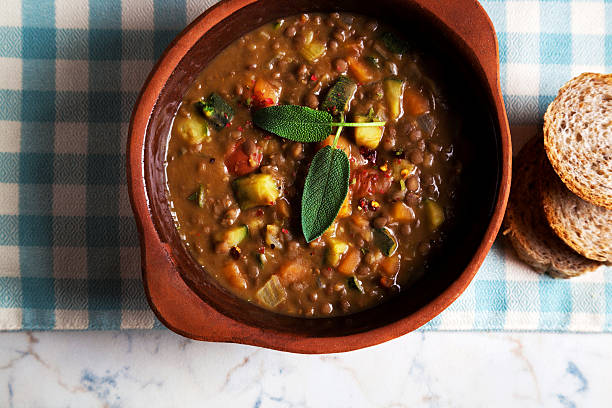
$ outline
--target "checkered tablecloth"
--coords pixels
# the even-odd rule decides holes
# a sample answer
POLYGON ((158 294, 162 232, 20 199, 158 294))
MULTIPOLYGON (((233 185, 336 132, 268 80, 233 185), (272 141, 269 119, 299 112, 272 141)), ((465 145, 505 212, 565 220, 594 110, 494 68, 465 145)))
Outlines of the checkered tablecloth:
MULTIPOLYGON (((215 1, 179 0, 3 0, 0 9, 0 329, 105 329, 161 327, 147 306, 140 279, 138 240, 125 186, 125 147, 129 116, 142 82, 165 47, 182 28, 215 1)), ((546 107, 564 82, 582 71, 612 71, 612 3, 607 1, 489 1, 482 2, 495 24, 500 42, 502 84, 511 125, 538 124, 546 107)), ((557 281, 535 274, 519 264, 505 244, 497 241, 472 285, 447 311, 426 326, 424 330, 519 330, 612 331, 612 271, 603 269, 572 281, 557 281)))

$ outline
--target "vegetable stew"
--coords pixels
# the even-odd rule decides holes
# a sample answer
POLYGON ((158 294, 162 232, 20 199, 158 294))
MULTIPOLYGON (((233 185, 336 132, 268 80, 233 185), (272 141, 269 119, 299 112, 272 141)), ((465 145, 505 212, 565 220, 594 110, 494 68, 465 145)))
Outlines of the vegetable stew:
POLYGON ((174 120, 167 151, 166 168, 169 203, 182 241, 203 269, 234 294, 270 310, 295 316, 316 317, 348 314, 369 308, 395 295, 428 272, 427 265, 453 224, 462 164, 454 146, 461 135, 459 119, 444 90, 444 81, 436 77, 436 65, 409 41, 384 24, 362 16, 336 13, 298 15, 269 23, 241 37, 217 55, 189 88, 174 120))

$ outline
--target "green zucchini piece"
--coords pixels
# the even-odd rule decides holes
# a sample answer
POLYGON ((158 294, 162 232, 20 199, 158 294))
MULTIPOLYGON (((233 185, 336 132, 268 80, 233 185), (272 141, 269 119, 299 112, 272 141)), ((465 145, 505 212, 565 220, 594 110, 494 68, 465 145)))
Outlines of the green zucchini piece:
POLYGON ((328 111, 334 115, 345 112, 347 111, 351 100, 354 96, 357 89, 357 83, 347 76, 341 75, 327 93, 324 103, 322 105, 322 109, 328 111))
POLYGON ((347 243, 338 239, 330 238, 327 243, 326 256, 326 260, 329 265, 333 267, 337 267, 340 262, 341 257, 348 251, 349 247, 347 243))
POLYGON ((265 306, 269 308, 273 308, 284 301, 288 297, 285 289, 282 285, 277 275, 272 275, 263 287, 257 291, 256 298, 265 306))
POLYGON ((233 185, 235 194, 242 210, 246 210, 255 207, 273 205, 279 197, 280 193, 279 189, 273 177, 269 174, 257 173, 242 177, 234 180, 233 185))
POLYGON ((256 217, 252 218, 247 221, 247 225, 251 233, 255 233, 259 231, 264 225, 264 219, 261 217, 256 217))
POLYGON ((191 116, 190 118, 182 117, 178 117, 175 121, 175 127, 178 131, 178 132, 185 141, 193 145, 202 143, 209 138, 210 132, 207 122, 203 118, 196 116, 191 116))
POLYGON ((389 111, 389 119, 393 120, 398 118, 402 112, 402 101, 404 84, 401 80, 393 78, 384 79, 383 86, 385 97, 389 111))
POLYGON ((363 294, 365 293, 362 282, 355 276, 352 276, 348 278, 348 287, 352 289, 356 290, 363 294))
POLYGON ((201 208, 204 208, 205 204, 206 193, 205 188, 202 184, 200 184, 197 190, 188 197, 188 200, 193 201, 201 208))
POLYGON ((303 47, 300 51, 301 55, 307 60, 312 63, 317 61, 320 57, 324 55, 326 51, 326 47, 325 43, 318 41, 314 40, 309 43, 303 47))
POLYGON ((231 122, 234 116, 234 109, 218 94, 213 92, 206 101, 200 101, 196 102, 196 107, 213 125, 218 131, 231 122))
MULTIPOLYGON (((358 146, 362 146, 368 149, 373 150, 377 148, 382 138, 384 131, 384 126, 373 126, 371 127, 355 127, 354 130, 355 142, 358 146)), ((370 116, 372 115, 364 116, 366 115, 355 115, 354 122, 359 123, 371 122, 377 119, 370 116)))
POLYGON ((248 227, 245 225, 241 225, 221 232, 217 234, 215 238, 217 242, 224 242, 228 248, 236 247, 247 237, 248 233, 248 227))
POLYGON ((256 258, 258 262, 259 267, 262 268, 266 265, 265 264, 267 261, 266 255, 261 253, 257 253, 256 256, 256 258))
POLYGON ((390 257, 396 252, 398 244, 397 240, 394 235, 392 231, 386 227, 382 227, 384 228, 374 229, 374 242, 385 256, 390 257))
POLYGON ((272 224, 268 224, 266 227, 265 237, 265 241, 267 245, 271 247, 274 246, 274 248, 281 249, 283 248, 282 242, 280 240, 280 235, 281 229, 279 226, 272 224))
POLYGON ((407 43, 392 32, 385 32, 381 37, 383 43, 387 49, 393 53, 398 54, 403 54, 408 52, 409 48, 407 43))
POLYGON ((427 217, 429 221, 429 226, 432 231, 436 229, 444 222, 445 218, 444 211, 442 207, 436 202, 430 199, 426 199, 424 202, 424 206, 427 217))

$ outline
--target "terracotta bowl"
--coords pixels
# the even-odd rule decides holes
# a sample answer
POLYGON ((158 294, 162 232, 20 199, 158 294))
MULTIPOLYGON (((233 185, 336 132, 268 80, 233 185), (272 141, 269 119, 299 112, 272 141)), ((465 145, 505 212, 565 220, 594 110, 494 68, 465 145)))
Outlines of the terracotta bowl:
POLYGON ((171 44, 153 69, 142 90, 132 116, 127 155, 129 192, 140 235, 144 285, 151 307, 161 321, 173 331, 193 339, 240 343, 300 353, 326 353, 347 351, 377 344, 398 337, 423 325, 449 306, 467 287, 483 261, 499 230, 508 197, 511 169, 511 148, 508 125, 500 89, 497 41, 492 23, 476 0, 377 0, 375 8, 371 1, 351 0, 260 0, 226 0, 208 10, 187 27, 171 44), (171 122, 183 95, 197 75, 215 55, 240 36, 265 23, 281 17, 306 12, 343 11, 361 13, 365 10, 372 16, 406 31, 406 35, 435 57, 444 60, 444 75, 454 86, 453 92, 465 99, 466 112, 462 118, 464 145, 458 143, 456 147, 467 152, 469 159, 464 163, 463 200, 458 211, 456 228, 450 233, 440 256, 436 256, 427 275, 399 296, 373 309, 343 317, 311 319, 284 316, 264 310, 236 297, 217 284, 192 258, 183 246, 171 218, 166 197, 164 161, 171 122))

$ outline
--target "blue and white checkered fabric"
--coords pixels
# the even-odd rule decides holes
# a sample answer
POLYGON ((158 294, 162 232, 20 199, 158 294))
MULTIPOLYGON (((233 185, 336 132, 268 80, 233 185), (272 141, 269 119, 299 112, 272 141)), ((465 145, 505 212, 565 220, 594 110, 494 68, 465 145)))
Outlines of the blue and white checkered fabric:
MULTIPOLYGON (((215 0, 3 0, 0 15, 0 329, 104 329, 160 327, 145 301, 140 278, 138 241, 125 186, 125 145, 130 111, 146 75, 171 39, 215 0)), ((612 71, 612 3, 605 1, 490 1, 482 1, 496 27, 500 41, 503 89, 511 124, 537 124, 560 85, 582 71, 612 71)), ((425 330, 523 330, 612 331, 612 271, 603 269, 572 281, 556 281, 535 274, 517 262, 507 247, 498 241, 468 291, 444 313, 426 326, 425 330)))

